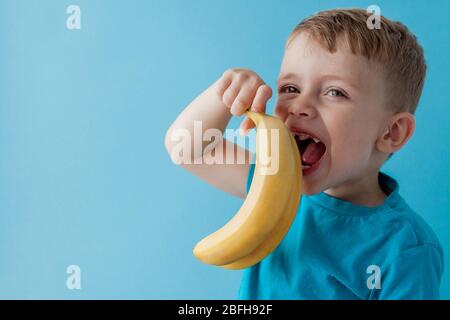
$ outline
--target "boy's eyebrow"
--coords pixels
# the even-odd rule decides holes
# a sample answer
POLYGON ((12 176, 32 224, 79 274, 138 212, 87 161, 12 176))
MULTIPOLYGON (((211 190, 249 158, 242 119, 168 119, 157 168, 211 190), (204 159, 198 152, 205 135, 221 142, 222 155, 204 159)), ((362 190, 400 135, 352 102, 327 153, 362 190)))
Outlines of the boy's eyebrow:
POLYGON ((280 75, 278 79, 278 83, 283 80, 294 79, 298 79, 298 76, 294 73, 288 73, 286 74, 280 75))
POLYGON ((353 88, 353 89, 358 90, 360 89, 357 83, 354 82, 346 78, 341 77, 336 75, 330 74, 331 75, 326 75, 322 76, 322 79, 325 80, 339 80, 344 82, 353 88))
MULTIPOLYGON (((321 76, 321 80, 338 80, 343 81, 356 90, 360 89, 356 82, 355 83, 345 78, 336 75, 330 74, 325 75, 321 76)), ((282 74, 278 79, 278 84, 282 81, 291 79, 295 80, 299 80, 300 79, 298 75, 294 73, 285 73, 287 74, 282 74)))

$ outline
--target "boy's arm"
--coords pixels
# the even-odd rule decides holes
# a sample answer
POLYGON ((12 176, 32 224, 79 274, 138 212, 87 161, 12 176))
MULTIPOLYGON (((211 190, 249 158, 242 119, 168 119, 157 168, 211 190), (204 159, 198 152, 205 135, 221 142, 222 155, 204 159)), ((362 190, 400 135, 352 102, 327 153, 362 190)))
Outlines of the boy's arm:
MULTIPOLYGON (((251 153, 237 145, 223 138, 223 133, 233 115, 241 115, 249 108, 258 112, 265 112, 266 102, 271 98, 271 90, 258 75, 251 71, 240 69, 229 69, 221 77, 186 107, 169 128, 165 138, 165 145, 169 154, 179 151, 177 146, 180 142, 173 138, 179 131, 189 132, 191 137, 190 146, 190 160, 181 164, 182 167, 205 181, 226 192, 244 198, 246 194, 246 186, 247 176, 251 159, 251 153), (202 140, 203 132, 209 129, 218 129, 221 133, 221 141, 214 141, 214 147, 211 149, 211 142, 202 140), (216 156, 218 151, 223 155, 223 164, 206 164, 202 160, 199 164, 195 164, 195 160, 207 156, 216 156), (202 132, 199 136, 202 148, 194 148, 194 129, 195 121, 201 121, 202 132), (234 158, 231 164, 225 162, 227 152, 234 151, 234 158), (246 163, 239 164, 237 157, 244 152, 246 163), (207 145, 208 152, 204 153, 207 145)), ((244 132, 249 130, 254 125, 248 118, 241 123, 241 128, 244 132)))

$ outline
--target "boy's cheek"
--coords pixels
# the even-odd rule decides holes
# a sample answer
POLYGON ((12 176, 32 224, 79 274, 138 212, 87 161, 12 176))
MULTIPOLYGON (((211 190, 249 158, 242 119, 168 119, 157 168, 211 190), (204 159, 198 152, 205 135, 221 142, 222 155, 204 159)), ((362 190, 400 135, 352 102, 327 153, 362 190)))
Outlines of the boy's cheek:
POLYGON ((364 169, 369 160, 371 151, 369 149, 366 145, 362 145, 358 143, 352 144, 339 143, 338 145, 335 144, 332 148, 332 150, 329 161, 333 166, 332 170, 341 174, 347 174, 351 175, 364 169))
POLYGON ((288 113, 287 108, 279 107, 281 106, 277 106, 276 105, 274 114, 284 122, 286 120, 287 116, 288 113))

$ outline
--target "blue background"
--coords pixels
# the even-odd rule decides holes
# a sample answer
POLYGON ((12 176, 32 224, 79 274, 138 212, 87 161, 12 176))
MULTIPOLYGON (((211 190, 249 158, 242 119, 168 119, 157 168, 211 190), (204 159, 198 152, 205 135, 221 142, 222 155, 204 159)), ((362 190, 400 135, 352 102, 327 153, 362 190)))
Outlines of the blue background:
MULTIPOLYGON (((225 223, 238 209, 242 202, 209 186, 172 164, 164 148, 163 140, 167 128, 184 107, 229 67, 245 67, 257 71, 271 86, 275 84, 287 36, 299 21, 319 10, 337 7, 368 7, 374 1, 264 1, 260 0, 172 1, 0 0, 0 298, 77 298, 226 299, 236 297, 242 273, 203 265, 194 258, 191 251, 196 242, 225 223), (80 5, 82 13, 82 30, 66 29, 66 8, 71 4, 80 5), (66 289, 66 267, 72 264, 80 265, 82 290, 66 289)), ((429 69, 424 91, 418 111, 416 132, 410 143, 387 163, 384 170, 399 180, 402 194, 433 228, 440 239, 447 259, 450 255, 449 154, 448 150, 450 103, 448 84, 450 40, 450 1, 378 1, 382 15, 404 22, 414 32, 425 49, 429 69)), ((442 298, 450 299, 450 268, 446 267, 442 284, 442 298)), ((240 119, 233 119, 229 128, 236 128, 240 119)), ((272 99, 268 111, 274 110, 272 99)))

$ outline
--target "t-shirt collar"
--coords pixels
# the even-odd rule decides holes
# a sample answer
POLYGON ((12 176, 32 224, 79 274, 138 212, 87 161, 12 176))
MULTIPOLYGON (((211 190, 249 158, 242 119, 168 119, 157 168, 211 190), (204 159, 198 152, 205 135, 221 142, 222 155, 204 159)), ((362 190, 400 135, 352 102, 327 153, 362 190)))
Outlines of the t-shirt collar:
POLYGON ((354 204, 348 201, 331 196, 322 191, 318 194, 306 196, 311 200, 319 205, 336 213, 344 215, 367 215, 379 212, 384 212, 392 210, 401 210, 405 203, 399 193, 399 183, 393 178, 384 173, 380 172, 378 178, 381 187, 389 194, 385 199, 384 203, 374 207, 354 204))

